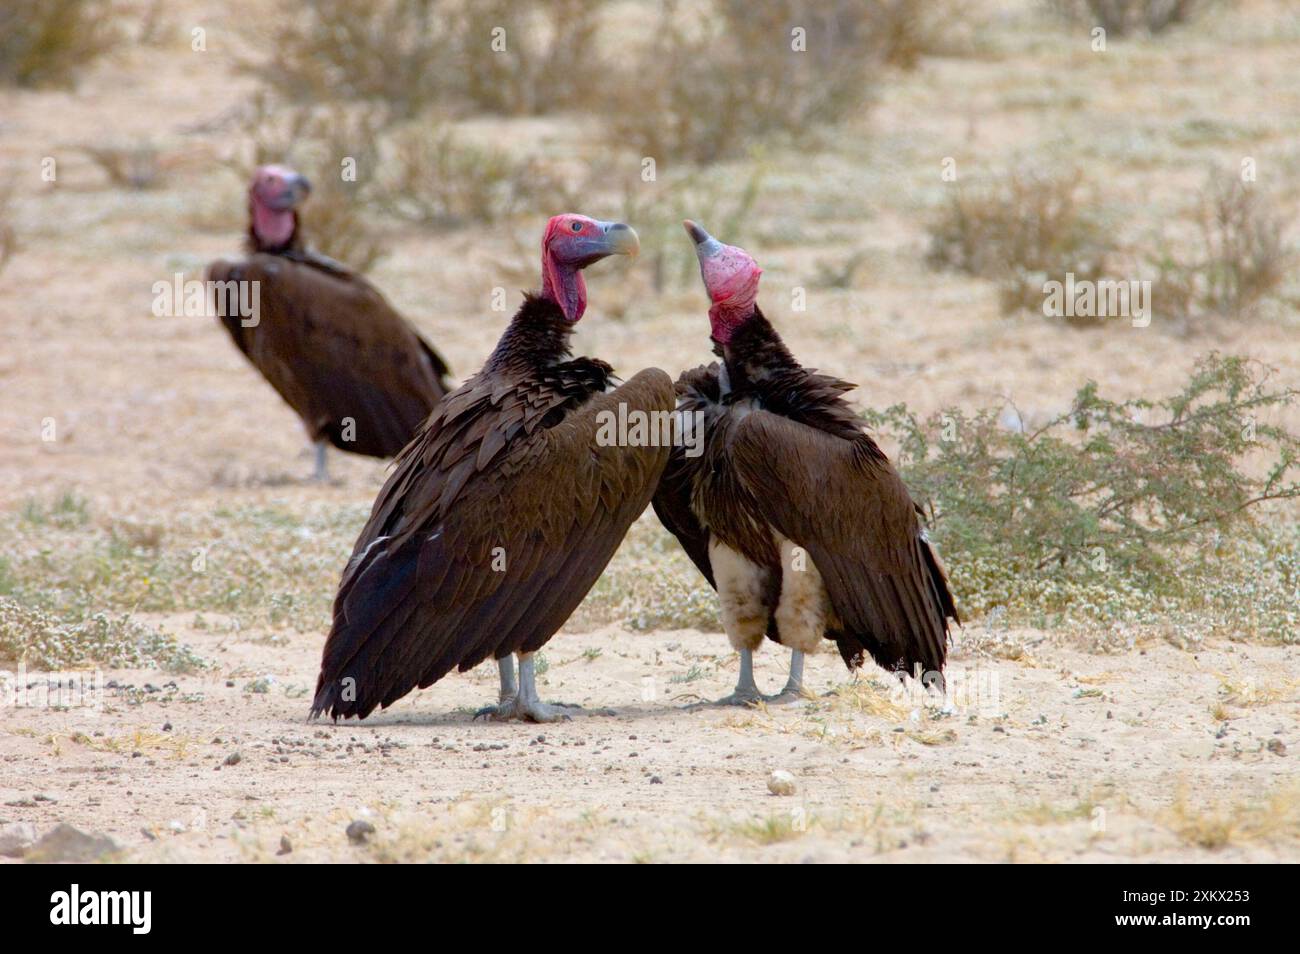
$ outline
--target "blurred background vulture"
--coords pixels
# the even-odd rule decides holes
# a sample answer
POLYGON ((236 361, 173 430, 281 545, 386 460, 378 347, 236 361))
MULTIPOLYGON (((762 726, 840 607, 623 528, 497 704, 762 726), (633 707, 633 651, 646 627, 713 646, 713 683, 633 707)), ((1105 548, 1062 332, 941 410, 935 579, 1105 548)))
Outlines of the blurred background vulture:
POLYGON ((756 304, 760 268, 742 249, 720 243, 695 223, 686 221, 710 299, 711 336, 720 362, 685 372, 677 381, 678 414, 692 415, 705 428, 701 455, 692 459, 676 447, 654 500, 655 511, 719 595, 725 631, 742 658, 738 683, 727 704, 793 700, 802 694, 803 659, 826 638, 834 641, 850 670, 861 666, 868 655, 887 670, 918 674, 941 684, 950 623, 958 617, 941 562, 921 528, 916 507, 896 471, 842 397, 853 385, 800 366, 756 304), (762 697, 753 679, 752 655, 766 636, 792 649, 789 681, 778 696, 762 697))
POLYGON ((416 688, 429 686, 455 668, 464 671, 490 658, 498 660, 501 683, 499 704, 479 714, 546 722, 566 717, 561 709, 538 700, 532 655, 559 629, 596 581, 632 523, 649 503, 668 458, 668 448, 604 446, 596 438, 604 412, 672 413, 673 384, 664 372, 650 368, 615 388, 610 366, 596 359, 570 357, 569 338, 587 303, 582 268, 611 254, 634 254, 639 243, 629 227, 570 214, 551 218, 542 242, 543 282, 539 295, 527 295, 482 370, 441 402, 414 440, 400 455, 355 546, 337 594, 311 713, 364 717, 416 688), (520 654, 517 682, 511 653, 520 654))
POLYGON ((367 280, 337 262, 305 248, 297 210, 310 191, 308 180, 289 168, 271 165, 258 168, 249 189, 248 257, 236 262, 217 261, 208 270, 210 282, 257 282, 259 311, 253 319, 243 319, 218 290, 218 313, 236 345, 300 417, 316 450, 316 479, 326 479, 325 445, 373 457, 395 457, 449 388, 445 361, 367 280))

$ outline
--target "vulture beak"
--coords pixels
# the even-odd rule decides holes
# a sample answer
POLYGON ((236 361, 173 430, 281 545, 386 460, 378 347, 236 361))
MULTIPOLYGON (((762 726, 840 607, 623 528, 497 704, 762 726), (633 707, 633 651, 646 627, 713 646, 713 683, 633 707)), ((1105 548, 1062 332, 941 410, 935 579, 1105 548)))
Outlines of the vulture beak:
POLYGON ((619 222, 602 222, 598 223, 602 231, 604 255, 624 254, 634 258, 638 253, 640 248, 638 234, 629 226, 619 222))
POLYGON ((623 223, 592 220, 597 227, 594 234, 586 233, 572 236, 562 235, 558 238, 558 250, 565 262, 578 269, 584 269, 595 262, 612 255, 624 254, 634 257, 639 250, 639 238, 632 228, 623 223))
POLYGON ((723 247, 722 243, 707 232, 703 227, 691 220, 687 219, 682 222, 687 233, 696 245, 697 257, 702 261, 718 253, 723 247))
POLYGON ((284 190, 268 205, 277 211, 285 211, 296 208, 307 198, 311 191, 311 185, 307 177, 295 172, 284 174, 284 190))

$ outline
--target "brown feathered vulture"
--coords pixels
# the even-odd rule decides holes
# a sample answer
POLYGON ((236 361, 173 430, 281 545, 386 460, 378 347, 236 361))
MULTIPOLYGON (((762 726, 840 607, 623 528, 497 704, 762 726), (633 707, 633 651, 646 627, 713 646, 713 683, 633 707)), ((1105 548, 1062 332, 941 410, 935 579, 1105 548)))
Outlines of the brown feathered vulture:
POLYGON ((381 491, 341 579, 311 713, 363 717, 458 668, 462 672, 490 658, 498 660, 501 681, 500 702, 480 714, 545 722, 566 717, 561 709, 538 700, 532 655, 559 629, 601 574, 631 524, 648 506, 668 458, 668 447, 622 446, 599 437, 609 414, 670 416, 675 402, 671 378, 651 368, 616 387, 610 365, 596 359, 570 356, 569 338, 587 303, 582 269, 606 256, 637 251, 637 234, 627 226, 569 213, 551 218, 542 242, 543 282, 540 294, 527 296, 482 369, 440 403, 418 435, 396 460, 394 472, 381 491), (516 683, 512 653, 519 653, 519 677, 516 683))
POLYGON ((653 502, 656 513, 719 595, 724 629, 742 659, 736 691, 719 702, 731 704, 792 700, 802 695, 803 659, 825 639, 834 641, 850 670, 861 666, 868 655, 889 671, 923 672, 928 681, 941 683, 950 624, 958 618, 943 566, 919 523, 918 511, 900 477, 841 395, 854 385, 800 366, 755 302, 761 269, 742 249, 722 244, 689 219, 684 225, 695 245, 711 304, 709 313, 714 350, 722 361, 683 373, 677 383, 677 413, 704 430, 698 457, 676 446, 653 502), (753 679, 752 655, 766 636, 793 650, 788 683, 777 696, 762 697, 753 679))
POLYGON ((258 168, 249 189, 248 257, 238 261, 218 261, 209 266, 208 280, 216 283, 218 315, 237 346, 301 419, 316 450, 316 479, 325 479, 325 445, 373 457, 395 457, 449 388, 445 361, 366 279, 337 262, 305 248, 297 210, 311 189, 306 179, 286 166, 269 165, 258 168), (245 317, 232 304, 230 282, 257 283, 256 314, 245 317))

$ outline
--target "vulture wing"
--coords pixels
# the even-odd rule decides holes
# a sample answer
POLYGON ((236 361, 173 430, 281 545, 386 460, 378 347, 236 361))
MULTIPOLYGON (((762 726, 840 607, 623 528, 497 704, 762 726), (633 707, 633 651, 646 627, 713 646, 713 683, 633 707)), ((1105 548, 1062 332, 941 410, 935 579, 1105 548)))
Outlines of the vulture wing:
POLYGON ((599 394, 575 408, 566 407, 566 396, 518 384, 466 386, 443 401, 417 440, 407 448, 379 498, 345 573, 334 607, 334 623, 326 644, 312 713, 363 717, 417 687, 427 687, 457 666, 462 672, 489 658, 537 650, 560 628, 596 581, 631 525, 648 504, 667 461, 669 448, 601 446, 596 442, 603 412, 669 412, 673 405, 672 384, 664 372, 649 368, 612 392, 599 394))
POLYGON ((688 458, 685 446, 674 445, 653 501, 655 513, 665 528, 671 532, 710 585, 716 589, 709 553, 709 531, 698 520, 691 506, 692 489, 702 468, 710 467, 708 449, 713 446, 714 425, 719 408, 718 364, 683 372, 676 385, 677 411, 681 414, 703 416, 704 428, 702 443, 705 453, 688 458))
POLYGON ((895 470, 868 441, 849 441, 766 411, 753 411, 739 422, 731 448, 732 462, 771 526, 806 551, 819 571, 842 630, 832 634, 851 669, 861 664, 867 652, 886 669, 940 671, 946 658, 949 621, 958 619, 942 566, 924 535, 909 494, 895 470))
POLYGON ((338 448, 377 457, 396 456, 447 390, 445 364, 371 284, 336 264, 261 253, 237 263, 218 262, 208 271, 211 281, 257 281, 259 292, 258 322, 245 328, 238 316, 226 314, 221 318, 239 348, 302 419, 313 440, 327 439, 338 448))

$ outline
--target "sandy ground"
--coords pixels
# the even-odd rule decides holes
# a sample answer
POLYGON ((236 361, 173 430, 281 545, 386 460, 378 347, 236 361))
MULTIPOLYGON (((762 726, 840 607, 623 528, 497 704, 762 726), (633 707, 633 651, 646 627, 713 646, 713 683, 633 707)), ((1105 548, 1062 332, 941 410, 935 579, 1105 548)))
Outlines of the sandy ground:
MULTIPOLYGON (((973 621, 953 667, 986 691, 944 714, 893 694, 877 672, 850 682, 836 656, 810 660, 811 701, 773 711, 685 710, 686 703, 728 692, 736 666, 721 634, 570 625, 548 645, 544 696, 615 711, 545 727, 473 723, 469 714, 495 694, 491 669, 452 677, 360 725, 304 722, 327 616, 303 633, 205 612, 206 629, 188 611, 140 619, 165 627, 215 665, 195 675, 113 670, 99 710, 21 707, 0 714, 0 826, 30 821, 41 834, 60 821, 113 837, 131 860, 737 860, 1204 861, 1300 859, 1300 797, 1294 764, 1300 744, 1300 649, 1223 641, 1191 651, 1156 640, 1119 655, 1094 655, 1069 633, 1014 632, 1015 659, 973 651, 985 624, 973 621), (344 828, 364 818, 377 830, 366 845, 350 845, 344 828), (769 794, 772 770, 794 775, 796 795, 769 794)), ((1297 381, 1300 353, 1293 318, 1186 339, 1152 328, 1067 331, 1035 317, 1001 318, 991 284, 925 268, 925 218, 942 199, 940 160, 957 155, 963 175, 998 175, 1013 164, 1083 162, 1127 213, 1115 226, 1131 236, 1155 229, 1185 203, 1208 165, 1255 155, 1282 202, 1300 197, 1300 22, 1283 4, 1249 2, 1241 15, 1160 43, 1121 45, 1101 60, 1017 4, 991 4, 980 55, 925 61, 917 72, 893 77, 872 113, 852 122, 817 156, 769 155, 755 253, 765 268, 764 291, 792 348, 808 362, 863 384, 863 403, 975 407, 1010 396, 1030 415, 1057 412, 1089 376, 1117 396, 1168 392, 1211 347, 1255 355, 1297 381), (850 289, 817 288, 808 276, 860 252, 866 261, 850 289), (789 313, 792 287, 808 286, 808 312, 789 313)), ((383 463, 332 456, 333 485, 305 483, 311 463, 297 422, 208 320, 151 317, 152 284, 236 250, 242 225, 242 184, 216 162, 237 152, 229 132, 194 132, 244 101, 256 84, 235 67, 236 25, 257 22, 271 3, 188 0, 168 5, 160 45, 128 48, 88 69, 77 92, 0 93, 0 169, 13 183, 18 252, 0 277, 0 510, 13 521, 27 503, 75 491, 99 524, 147 520, 170 528, 236 508, 363 513, 383 479, 383 463), (192 157, 153 192, 114 190, 77 145, 138 140, 192 157), (189 28, 208 28, 209 53, 189 53, 189 28), (58 183, 39 181, 41 158, 59 158, 58 183), (57 441, 41 440, 45 421, 56 422, 57 441)), ((477 366, 509 317, 485 308, 493 286, 517 288, 540 223, 522 222, 436 236, 393 226, 390 252, 371 277, 436 344, 461 378, 477 366)), ((590 274, 592 308, 577 344, 627 372, 653 364, 675 371, 707 357, 703 293, 692 287, 649 299, 644 273, 618 266, 590 274)), ((485 124, 507 142, 539 135, 546 150, 563 146, 564 120, 485 124)), ((760 682, 776 689, 785 660, 769 646, 760 658, 760 682)))
MULTIPOLYGON (((485 667, 417 693, 361 724, 306 723, 307 688, 315 679, 316 639, 301 636, 276 645, 208 632, 184 636, 220 667, 207 675, 173 677, 153 671, 109 672, 101 709, 21 710, 6 718, 0 818, 31 821, 43 832, 60 820, 112 836, 132 860, 348 860, 1155 861, 1292 859, 1300 802, 1290 748, 1297 746, 1297 650, 1226 645, 1191 655, 1161 643, 1117 658, 1050 648, 1015 662, 954 657, 955 707, 946 715, 871 679, 847 684, 837 656, 810 659, 808 701, 766 710, 686 709, 686 704, 729 692, 735 665, 718 633, 564 633, 549 645, 542 695, 588 707, 569 722, 544 726, 473 722, 472 709, 493 699, 496 672, 485 667), (1225 722, 1212 715, 1237 682, 1266 679, 1231 705, 1225 722), (794 775, 795 795, 772 795, 767 780, 774 769, 794 775), (352 845, 344 832, 357 819, 377 829, 367 844, 352 845), (688 683, 672 681, 694 667, 704 674, 688 683), (293 850, 277 857, 283 835, 293 850)), ((774 691, 784 679, 783 658, 770 650, 760 654, 759 683, 774 691)))

